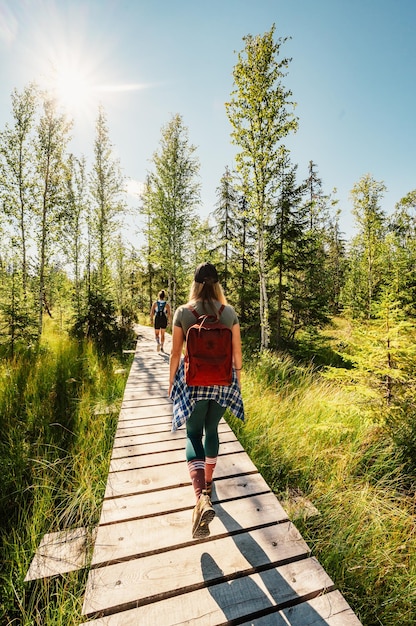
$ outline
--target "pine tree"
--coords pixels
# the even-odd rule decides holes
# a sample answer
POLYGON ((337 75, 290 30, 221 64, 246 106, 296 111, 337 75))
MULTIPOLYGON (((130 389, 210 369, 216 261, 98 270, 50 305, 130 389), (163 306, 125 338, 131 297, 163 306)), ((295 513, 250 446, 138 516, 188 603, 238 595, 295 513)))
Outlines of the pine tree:
POLYGON ((393 237, 390 241, 391 263, 391 275, 390 280, 395 289, 396 296, 401 302, 407 313, 413 317, 416 317, 416 280, 415 276, 416 258, 416 189, 408 194, 397 203, 393 214, 390 219, 388 228, 393 237))
POLYGON ((357 315, 362 315, 368 319, 372 317, 374 301, 385 277, 383 273, 384 257, 384 240, 386 228, 386 220, 384 212, 380 206, 380 201, 386 189, 384 183, 376 181, 368 173, 354 186, 351 192, 353 203, 353 212, 359 231, 353 240, 350 253, 352 257, 345 292, 347 306, 357 315))
POLYGON ((185 283, 187 279, 188 242, 190 241, 191 225, 195 215, 195 210, 200 201, 199 164, 196 154, 196 147, 189 143, 188 131, 180 115, 176 114, 162 130, 159 150, 153 154, 154 171, 150 174, 146 202, 152 236, 152 246, 151 255, 152 261, 159 263, 161 274, 165 275, 173 311, 175 309, 178 296, 184 296, 185 283))
POLYGON ((288 297, 290 286, 290 275, 299 263, 299 246, 302 242, 305 225, 304 213, 301 208, 300 204, 305 191, 305 185, 297 185, 296 178, 297 166, 293 166, 287 153, 281 165, 279 193, 275 209, 275 222, 271 228, 269 250, 270 248, 270 262, 273 272, 277 274, 276 302, 276 345, 279 349, 282 345, 283 335, 284 312, 288 297))
POLYGON ((339 221, 340 217, 340 210, 335 210, 334 215, 329 219, 326 239, 327 251, 327 255, 326 268, 329 279, 328 283, 329 287, 328 295, 329 299, 328 303, 330 312, 333 316, 339 314, 341 310, 341 294, 344 283, 347 266, 345 243, 340 227, 339 221))
POLYGON ((98 112, 94 150, 95 159, 90 179, 90 191, 92 198, 92 212, 89 226, 92 238, 96 246, 96 251, 98 267, 98 288, 102 293, 108 286, 109 266, 108 266, 119 225, 119 217, 125 206, 124 195, 124 179, 122 175, 119 160, 114 157, 113 150, 110 140, 106 117, 104 110, 101 106, 98 112))
POLYGON ((222 278, 222 282, 225 292, 227 291, 227 284, 229 279, 230 269, 229 264, 233 249, 233 244, 235 240, 235 232, 234 227, 236 219, 237 193, 230 170, 227 166, 217 189, 217 203, 214 212, 214 217, 216 226, 215 231, 218 238, 218 244, 217 249, 223 251, 223 258, 220 267, 222 278))

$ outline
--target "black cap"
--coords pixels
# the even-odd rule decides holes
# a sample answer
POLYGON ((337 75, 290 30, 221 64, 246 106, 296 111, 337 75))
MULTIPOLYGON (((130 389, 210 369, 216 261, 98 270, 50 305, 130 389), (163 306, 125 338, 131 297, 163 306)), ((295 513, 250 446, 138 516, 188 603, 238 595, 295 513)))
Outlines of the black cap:
POLYGON ((213 284, 218 282, 218 274, 215 266, 210 263, 206 262, 201 264, 196 268, 194 277, 194 281, 198 283, 209 283, 213 284))

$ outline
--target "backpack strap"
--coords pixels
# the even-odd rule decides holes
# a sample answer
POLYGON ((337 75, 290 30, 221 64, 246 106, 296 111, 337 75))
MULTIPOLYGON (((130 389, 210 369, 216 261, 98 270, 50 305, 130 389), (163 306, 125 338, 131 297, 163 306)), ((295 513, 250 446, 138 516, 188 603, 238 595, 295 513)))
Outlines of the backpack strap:
MULTIPOLYGON (((197 312, 190 304, 188 307, 188 308, 194 315, 197 318, 195 319, 199 320, 201 316, 197 312)), ((219 309, 217 313, 217 318, 219 319, 221 315, 225 308, 225 306, 226 305, 222 304, 219 309)))
POLYGON ((198 321, 200 317, 196 310, 191 306, 188 307, 188 308, 193 314, 196 318, 198 321))

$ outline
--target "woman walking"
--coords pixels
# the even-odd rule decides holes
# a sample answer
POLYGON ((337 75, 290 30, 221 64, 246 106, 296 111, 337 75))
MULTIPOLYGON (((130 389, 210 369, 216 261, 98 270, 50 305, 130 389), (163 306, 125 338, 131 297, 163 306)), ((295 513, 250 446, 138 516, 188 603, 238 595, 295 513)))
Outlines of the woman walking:
POLYGON ((157 347, 157 351, 164 351, 163 347, 165 338, 165 331, 170 320, 171 312, 170 307, 166 300, 165 291, 163 290, 159 292, 158 300, 153 303, 151 308, 150 315, 151 321, 154 327, 155 333, 155 338, 157 347))
POLYGON ((186 423, 186 460, 196 499, 192 522, 192 538, 201 538, 210 535, 209 524, 215 515, 211 500, 213 476, 217 461, 219 447, 218 424, 226 409, 230 409, 237 418, 244 419, 244 411, 240 388, 240 378, 242 366, 242 357, 240 327, 237 315, 233 307, 228 305, 219 281, 216 267, 209 263, 203 263, 196 268, 188 303, 175 310, 173 321, 172 345, 170 365, 169 394, 173 402, 173 431, 186 423), (187 386, 185 379, 184 362, 181 358, 188 329, 195 323, 195 316, 208 315, 218 317, 220 322, 231 329, 233 373, 231 385, 187 386))

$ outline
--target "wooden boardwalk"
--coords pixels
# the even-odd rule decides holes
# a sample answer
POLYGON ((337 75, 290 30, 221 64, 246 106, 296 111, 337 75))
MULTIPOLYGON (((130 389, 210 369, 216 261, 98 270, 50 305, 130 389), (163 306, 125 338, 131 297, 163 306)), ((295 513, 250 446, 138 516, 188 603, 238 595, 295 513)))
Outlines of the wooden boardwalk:
POLYGON ((194 497, 184 456, 185 438, 184 429, 171 433, 171 404, 167 396, 168 374, 168 355, 156 352, 152 329, 139 326, 137 348, 125 391, 115 439, 109 475, 84 599, 83 614, 87 623, 102 626, 171 626, 195 624, 206 626, 237 624, 257 626, 324 626, 359 626, 360 622, 317 560, 311 556, 308 547, 224 420, 220 424, 220 457, 217 465, 212 501, 217 514, 210 526, 211 536, 203 540, 192 540, 191 521, 194 497))

